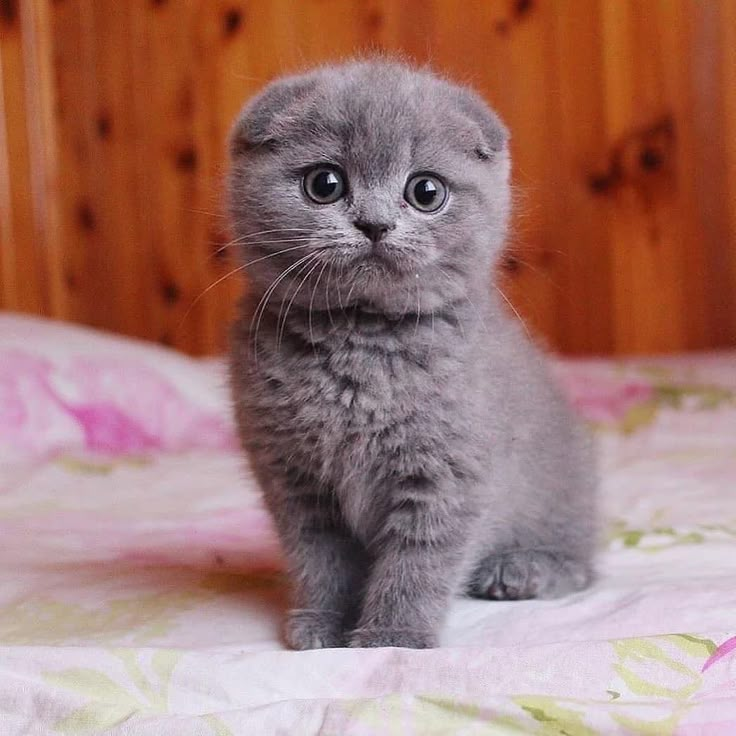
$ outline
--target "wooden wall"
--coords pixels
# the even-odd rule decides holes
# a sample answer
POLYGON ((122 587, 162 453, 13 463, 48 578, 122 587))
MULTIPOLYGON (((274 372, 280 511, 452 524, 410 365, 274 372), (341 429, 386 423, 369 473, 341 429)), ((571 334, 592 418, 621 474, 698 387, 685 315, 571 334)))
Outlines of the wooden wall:
POLYGON ((0 0, 0 273, 0 306, 63 318, 157 340, 197 354, 221 349, 227 317, 239 287, 236 279, 226 279, 190 308, 196 297, 231 268, 220 247, 228 240, 220 205, 224 142, 231 120, 244 100, 275 75, 329 59, 339 59, 367 50, 397 51, 475 85, 499 110, 513 132, 518 219, 504 270, 508 294, 528 323, 558 349, 573 353, 616 353, 677 350, 736 344, 736 0, 334 0, 0 0))

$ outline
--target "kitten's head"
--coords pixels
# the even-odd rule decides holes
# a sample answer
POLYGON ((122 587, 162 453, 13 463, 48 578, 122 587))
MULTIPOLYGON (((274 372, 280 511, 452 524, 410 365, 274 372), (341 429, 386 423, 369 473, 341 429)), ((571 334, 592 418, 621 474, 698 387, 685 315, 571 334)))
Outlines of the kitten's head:
POLYGON ((507 129, 476 93, 432 75, 394 62, 374 61, 325 68, 275 81, 243 108, 231 136, 230 210, 236 238, 243 243, 243 253, 252 287, 259 294, 283 274, 273 293, 318 308, 328 303, 362 303, 390 311, 415 310, 419 298, 423 309, 435 307, 483 284, 504 239, 509 207, 507 129))

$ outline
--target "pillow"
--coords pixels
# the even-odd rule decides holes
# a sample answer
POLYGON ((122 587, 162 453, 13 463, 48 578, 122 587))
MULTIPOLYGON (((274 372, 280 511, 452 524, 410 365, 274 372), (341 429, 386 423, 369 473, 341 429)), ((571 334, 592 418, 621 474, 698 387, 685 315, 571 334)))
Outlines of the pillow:
POLYGON ((95 330, 26 316, 0 313, 0 464, 43 459, 73 449, 108 455, 134 455, 156 450, 177 452, 198 448, 234 448, 236 444, 229 414, 224 367, 219 361, 193 359, 156 345, 103 333, 95 330))

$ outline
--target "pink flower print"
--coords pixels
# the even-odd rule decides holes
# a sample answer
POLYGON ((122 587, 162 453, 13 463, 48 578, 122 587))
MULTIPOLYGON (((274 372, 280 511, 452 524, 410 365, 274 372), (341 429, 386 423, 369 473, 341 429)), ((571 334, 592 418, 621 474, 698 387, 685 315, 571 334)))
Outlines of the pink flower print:
POLYGON ((736 651, 736 635, 721 644, 713 653, 704 664, 701 671, 705 672, 718 661, 724 657, 736 651))
POLYGON ((112 406, 101 404, 99 405, 87 405, 78 407, 68 406, 68 410, 77 420, 84 430, 87 449, 108 453, 133 453, 160 448, 161 444, 160 440, 146 432, 137 422, 112 406))
POLYGON ((0 459, 14 460, 49 456, 69 447, 80 446, 98 452, 127 454, 160 449, 175 451, 196 448, 230 449, 235 447, 234 433, 224 411, 222 415, 202 408, 182 394, 173 383, 150 367, 110 357, 79 357, 63 369, 50 361, 18 350, 10 350, 0 353, 0 459))
POLYGON ((616 423, 625 417, 629 410, 652 399, 654 392, 652 385, 637 377, 618 378, 610 375, 609 371, 595 370, 593 366, 587 368, 582 366, 577 368, 571 368, 558 372, 562 385, 575 409, 587 420, 595 423, 606 424, 616 423))
POLYGON ((44 359, 15 350, 0 353, 0 457, 7 459, 42 457, 63 447, 83 443, 84 436, 78 424, 59 403, 50 383, 51 364, 44 359))
MULTIPOLYGON (((234 433, 225 418, 205 411, 189 401, 163 376, 148 366, 112 359, 85 356, 74 361, 67 375, 68 380, 76 384, 76 392, 85 399, 77 405, 77 411, 83 409, 83 415, 76 414, 84 424, 88 439, 94 436, 93 443, 103 442, 108 451, 126 452, 136 449, 156 448, 179 450, 193 447, 227 449, 235 446, 234 433)), ((92 449, 100 447, 93 444, 92 449)))
POLYGON ((731 736, 736 733, 736 701, 733 696, 736 691, 736 682, 730 662, 722 666, 714 666, 736 651, 736 636, 725 640, 708 658, 702 666, 702 685, 689 701, 689 708, 678 725, 677 732, 678 736, 731 736))

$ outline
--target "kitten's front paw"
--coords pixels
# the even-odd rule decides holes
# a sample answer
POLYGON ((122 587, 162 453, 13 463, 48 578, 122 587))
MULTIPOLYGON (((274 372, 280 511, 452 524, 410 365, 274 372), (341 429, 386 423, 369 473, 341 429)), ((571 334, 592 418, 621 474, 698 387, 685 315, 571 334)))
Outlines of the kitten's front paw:
POLYGON ((285 627, 285 638, 287 643, 292 649, 301 650, 327 648, 346 647, 346 640, 342 625, 343 616, 336 612, 299 609, 295 609, 289 612, 285 627))
POLYGON ((468 587, 468 592, 471 596, 496 600, 517 600, 533 598, 552 599, 585 589, 593 581, 593 572, 589 562, 569 559, 561 555, 535 550, 515 550, 487 557, 480 563, 468 587))
POLYGON ((418 649, 431 648, 437 646, 437 638, 432 634, 424 631, 404 629, 376 628, 356 629, 351 636, 349 646, 357 648, 396 647, 418 649))

